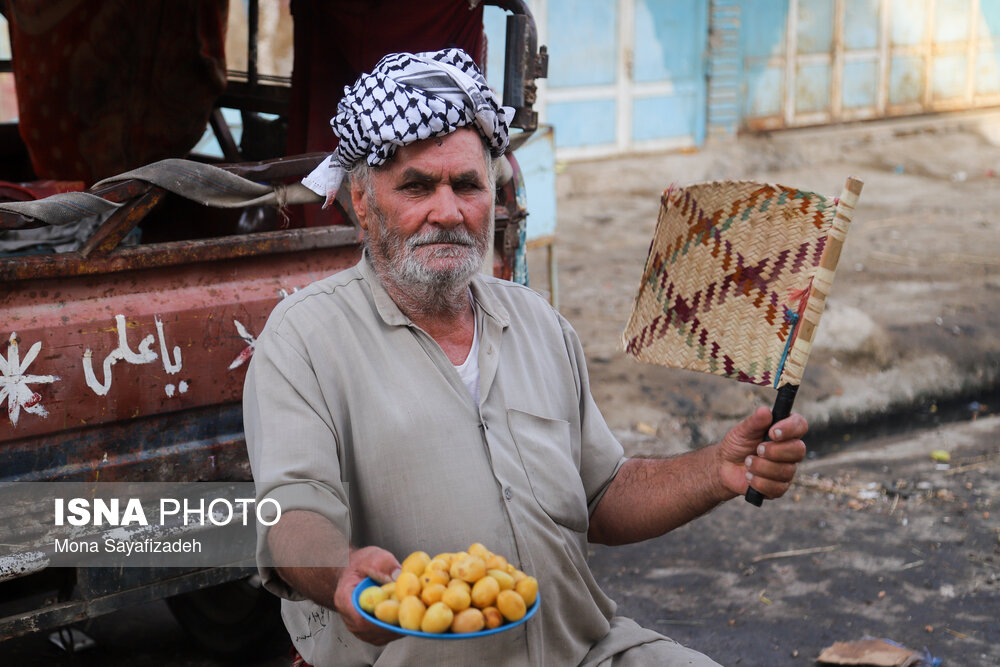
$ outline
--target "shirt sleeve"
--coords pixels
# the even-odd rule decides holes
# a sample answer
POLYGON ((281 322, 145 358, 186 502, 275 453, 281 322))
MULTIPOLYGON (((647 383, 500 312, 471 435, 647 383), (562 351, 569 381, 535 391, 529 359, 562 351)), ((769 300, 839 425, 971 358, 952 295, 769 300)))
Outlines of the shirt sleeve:
POLYGON ((588 511, 592 514, 626 458, 622 447, 610 430, 591 394, 585 355, 577 333, 563 316, 559 315, 565 342, 576 376, 579 398, 581 439, 580 472, 587 498, 588 511))
MULTIPOLYGON (((244 385, 244 427, 249 457, 256 488, 257 504, 265 521, 272 522, 274 503, 261 504, 266 498, 275 501, 283 513, 293 510, 308 510, 325 516, 349 542, 349 514, 347 489, 341 478, 337 430, 329 407, 326 403, 316 374, 294 332, 280 332, 269 325, 259 337, 244 385)), ((258 568, 265 587, 277 595, 294 600, 305 599, 278 576, 267 545, 268 526, 258 522, 257 558, 258 568)), ((281 563, 290 566, 310 563, 281 563)))

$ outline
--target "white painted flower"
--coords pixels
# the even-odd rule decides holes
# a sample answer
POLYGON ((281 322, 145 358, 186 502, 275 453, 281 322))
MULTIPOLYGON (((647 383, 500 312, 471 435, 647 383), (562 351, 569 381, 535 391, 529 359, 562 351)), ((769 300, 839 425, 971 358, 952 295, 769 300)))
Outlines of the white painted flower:
POLYGON ((256 343, 256 339, 253 335, 249 333, 245 326, 239 321, 234 319, 234 324, 239 335, 247 345, 233 361, 229 366, 227 370, 232 370, 246 363, 252 357, 256 343))
POLYGON ((19 342, 16 332, 12 332, 8 341, 8 354, 6 359, 0 354, 0 406, 6 400, 8 407, 8 413, 11 423, 16 426, 22 407, 26 412, 45 417, 49 414, 41 404, 41 395, 31 388, 30 384, 48 384, 60 380, 59 376, 47 375, 26 375, 27 369, 37 356, 41 348, 40 340, 34 343, 23 360, 20 359, 18 344, 19 342))

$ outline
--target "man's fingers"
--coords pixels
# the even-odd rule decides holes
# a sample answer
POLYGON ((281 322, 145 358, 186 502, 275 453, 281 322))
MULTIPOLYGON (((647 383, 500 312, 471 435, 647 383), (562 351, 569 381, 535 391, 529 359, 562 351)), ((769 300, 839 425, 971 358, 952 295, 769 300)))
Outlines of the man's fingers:
POLYGON ((770 410, 763 406, 759 406, 755 412, 736 424, 723 438, 723 445, 737 450, 750 448, 754 446, 766 437, 767 429, 771 422, 770 410))
POLYGON ((389 583, 397 576, 401 566, 396 557, 389 551, 376 547, 365 547, 355 552, 352 559, 354 565, 359 573, 372 579, 380 584, 389 583))
POLYGON ((763 406, 759 406, 752 414, 743 421, 745 428, 744 436, 750 439, 759 440, 765 436, 766 431, 771 424, 772 418, 770 410, 763 406))
POLYGON ((768 407, 761 407, 730 429, 719 444, 717 451, 721 481, 728 491, 735 494, 743 494, 747 489, 744 476, 748 477, 750 485, 768 498, 777 498, 784 494, 794 476, 796 464, 805 458, 806 448, 802 438, 809 427, 802 415, 794 414, 771 425, 772 414, 768 407))
POLYGON ((780 482, 756 476, 750 480, 749 484, 756 490, 768 499, 777 499, 784 495, 790 487, 790 482, 780 482))
POLYGON ((787 463, 796 463, 804 459, 806 452, 806 446, 803 440, 791 440, 793 441, 773 442, 765 442, 758 445, 755 456, 772 461, 787 463))
MULTIPOLYGON (((753 476, 754 480, 760 478, 785 483, 791 482, 795 475, 797 467, 795 463, 780 463, 757 457, 749 457, 747 464, 748 473, 753 476)), ((751 485, 759 489, 755 481, 751 480, 751 485)))
POLYGON ((799 414, 794 414, 776 423, 769 431, 768 436, 771 440, 776 441, 799 439, 805 436, 808 430, 808 425, 805 419, 799 414))

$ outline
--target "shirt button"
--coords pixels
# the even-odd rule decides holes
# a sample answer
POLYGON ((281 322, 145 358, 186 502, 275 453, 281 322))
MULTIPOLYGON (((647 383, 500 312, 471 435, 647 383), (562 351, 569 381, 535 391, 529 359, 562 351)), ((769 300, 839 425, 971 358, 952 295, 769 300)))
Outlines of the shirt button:
POLYGON ((504 493, 504 497, 509 501, 511 500, 513 495, 512 490, 510 487, 506 487, 503 492, 504 493))
POLYGON ((491 343, 488 347, 487 352, 488 355, 492 355, 493 353, 493 347, 491 343))

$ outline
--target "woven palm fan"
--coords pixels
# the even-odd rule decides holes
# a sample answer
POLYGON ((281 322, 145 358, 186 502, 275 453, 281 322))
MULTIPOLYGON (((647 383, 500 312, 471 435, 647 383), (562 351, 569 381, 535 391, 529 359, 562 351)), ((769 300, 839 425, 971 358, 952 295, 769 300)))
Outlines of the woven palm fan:
MULTIPOLYGON (((669 188, 663 195, 659 217, 635 303, 622 339, 627 353, 641 361, 724 376, 744 382, 778 388, 772 423, 789 416, 831 284, 851 218, 864 183, 850 177, 839 199, 778 185, 739 181, 724 181, 669 188)), ((765 497, 750 487, 745 498, 759 507, 765 497)))

